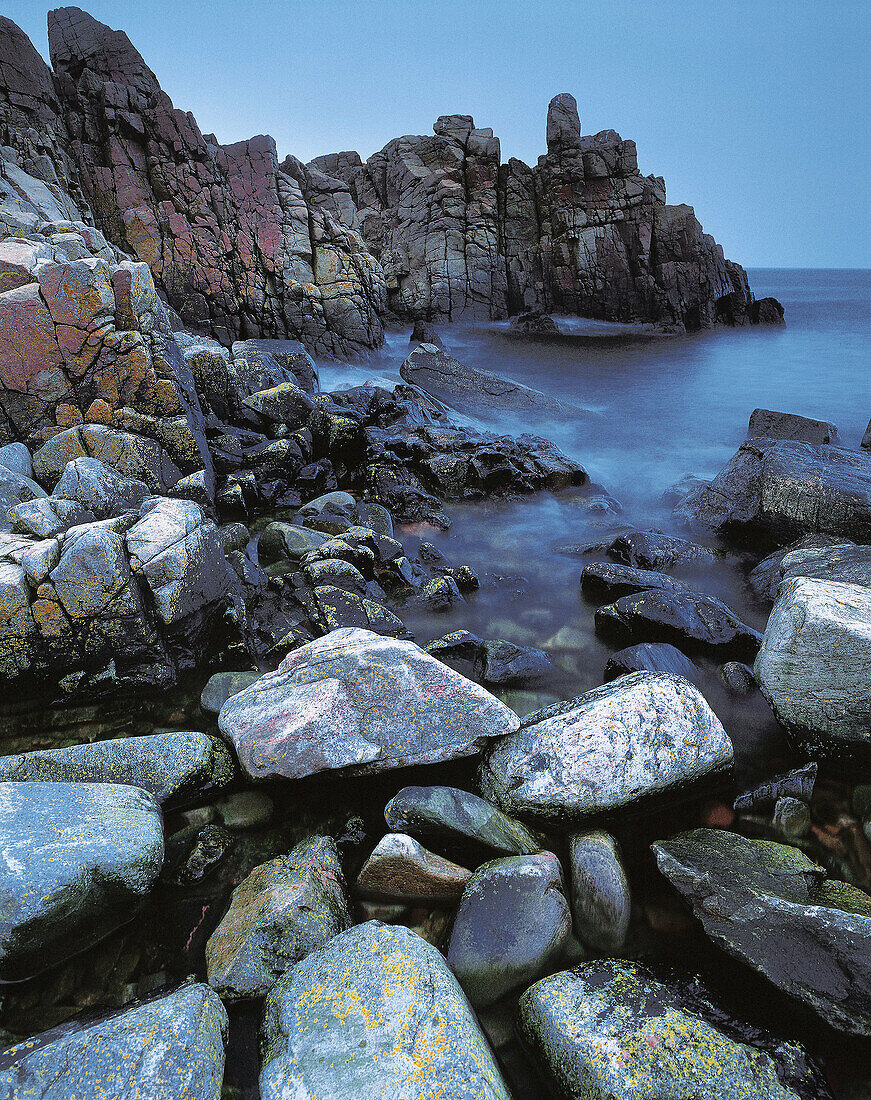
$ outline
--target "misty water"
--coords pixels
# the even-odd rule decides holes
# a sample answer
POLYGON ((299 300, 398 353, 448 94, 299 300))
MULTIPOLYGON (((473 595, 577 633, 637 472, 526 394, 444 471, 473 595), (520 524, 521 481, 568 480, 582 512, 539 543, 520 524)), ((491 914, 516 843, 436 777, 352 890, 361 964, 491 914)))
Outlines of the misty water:
MULTIPOLYGON (((539 494, 512 502, 448 502, 453 524, 448 532, 403 530, 400 537, 412 550, 418 537, 435 542, 454 564, 470 564, 481 577, 481 589, 464 604, 443 614, 401 613, 421 644, 457 628, 542 648, 550 653, 561 674, 544 691, 500 693, 521 714, 601 684, 603 668, 613 648, 595 638, 592 607, 579 594, 582 566, 605 555, 570 556, 559 547, 611 540, 623 528, 652 528, 685 536, 662 499, 664 491, 686 474, 712 478, 744 439, 750 414, 756 406, 792 412, 836 423, 843 446, 857 447, 871 411, 869 348, 871 344, 871 271, 760 270, 749 273, 756 296, 775 295, 785 306, 787 327, 724 328, 683 336, 656 335, 647 329, 576 319, 559 318, 564 340, 512 339, 507 323, 443 326, 439 330, 448 351, 463 363, 496 372, 579 407, 578 416, 556 419, 458 405, 456 421, 501 434, 532 432, 554 441, 618 502, 619 515, 587 493, 539 494)), ((750 782, 792 762, 787 744, 762 697, 736 701, 724 691, 715 663, 701 661, 705 693, 735 742, 737 779, 750 782)), ((694 576, 675 574, 725 601, 752 626, 763 630, 769 608, 758 603, 745 583, 746 572, 761 555, 729 554, 721 565, 694 576)), ((389 332, 385 346, 364 364, 319 364, 324 391, 380 378, 385 386, 400 381, 399 367, 409 350, 409 330, 389 332)))

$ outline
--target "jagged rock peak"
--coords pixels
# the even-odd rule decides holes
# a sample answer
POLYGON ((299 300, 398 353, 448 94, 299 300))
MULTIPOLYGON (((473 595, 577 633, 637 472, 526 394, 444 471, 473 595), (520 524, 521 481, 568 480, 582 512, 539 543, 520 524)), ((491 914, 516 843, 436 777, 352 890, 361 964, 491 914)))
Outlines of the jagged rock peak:
POLYGON ((100 80, 116 80, 145 94, 152 94, 160 89, 157 79, 124 32, 109 28, 78 7, 70 6, 48 12, 48 32, 51 61, 58 75, 69 72, 76 80, 86 66, 100 80))
POLYGON ((570 149, 576 149, 580 147, 581 127, 576 99, 570 93, 564 92, 555 96, 550 102, 547 115, 546 140, 548 153, 558 153, 570 149))

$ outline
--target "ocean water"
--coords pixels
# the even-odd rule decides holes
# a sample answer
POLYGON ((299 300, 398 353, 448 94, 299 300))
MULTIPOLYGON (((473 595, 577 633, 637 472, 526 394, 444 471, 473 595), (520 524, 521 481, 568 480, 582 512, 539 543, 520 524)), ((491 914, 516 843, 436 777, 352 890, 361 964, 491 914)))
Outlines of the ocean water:
MULTIPOLYGON (((443 614, 402 613, 422 644, 451 630, 467 628, 482 636, 538 646, 549 652, 561 672, 543 691, 501 693, 520 713, 599 685, 611 648, 594 636, 592 607, 579 594, 579 578, 587 558, 565 555, 560 546, 608 539, 627 526, 684 534, 662 502, 663 491, 687 473, 710 479, 724 465, 744 438, 750 413, 757 407, 793 412, 836 423, 843 446, 857 447, 871 412, 871 271, 766 269, 749 272, 755 294, 780 298, 786 310, 786 327, 722 328, 685 336, 660 336, 641 328, 561 318, 567 338, 558 342, 511 339, 507 324, 444 326, 439 331, 449 351, 462 362, 499 373, 579 407, 578 416, 560 419, 458 406, 458 419, 502 434, 532 432, 553 440, 620 504, 620 515, 596 513, 578 494, 539 494, 514 502, 448 503, 453 525, 449 532, 402 532, 407 543, 421 536, 434 541, 455 564, 470 564, 481 576, 482 586, 466 603, 443 614)), ((702 661, 706 694, 735 741, 739 776, 750 780, 792 762, 788 746, 763 700, 736 701, 724 691, 714 663, 702 661)), ((689 580, 728 603, 750 624, 763 630, 769 609, 756 601, 745 582, 753 557, 730 554, 717 569, 689 580)), ((384 347, 363 365, 321 364, 323 389, 379 378, 394 382, 409 347, 409 331, 391 332, 384 347)))

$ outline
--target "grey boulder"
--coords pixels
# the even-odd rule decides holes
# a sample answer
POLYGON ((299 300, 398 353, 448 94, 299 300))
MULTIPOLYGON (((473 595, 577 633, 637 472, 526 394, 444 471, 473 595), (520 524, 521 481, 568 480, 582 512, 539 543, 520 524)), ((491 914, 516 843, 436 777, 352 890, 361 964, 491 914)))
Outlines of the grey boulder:
POLYGON ((269 673, 225 702, 219 716, 219 728, 233 743, 243 767, 253 779, 278 774, 292 779, 336 768, 358 774, 453 759, 478 752, 489 739, 517 730, 520 718, 482 688, 468 680, 410 642, 384 637, 367 629, 338 629, 290 653, 275 672, 269 673))
POLYGON ((796 848, 770 841, 750 839, 724 830, 698 829, 652 845, 660 869, 693 907, 708 936, 726 951, 750 965, 781 990, 812 1008, 831 1026, 851 1034, 871 1036, 871 899, 855 886, 827 877, 826 872, 796 848))
POLYGON ((543 821, 577 820, 591 813, 616 809, 641 797, 674 791, 731 765, 733 752, 731 743, 720 722, 696 688, 679 677, 641 672, 627 676, 566 702, 557 703, 527 717, 519 731, 501 739, 488 754, 481 768, 481 792, 508 813, 543 821))
POLYGON ((0 836, 4 856, 0 869, 0 981, 24 980, 92 944, 129 919, 160 873, 164 852, 161 810, 152 796, 140 788, 113 784, 4 782, 0 784, 0 836))
POLYGON ((453 1100, 510 1100, 489 1046, 463 993, 439 952, 409 929, 370 921, 350 929, 307 957, 277 983, 267 997, 262 1038, 263 1065, 259 1081, 262 1100, 325 1096, 340 1100, 381 1100, 385 1097, 426 1100, 440 1094, 453 1100))
POLYGON ((82 457, 68 463, 51 495, 78 503, 99 519, 111 518, 130 511, 137 511, 150 492, 144 482, 121 475, 114 469, 98 459, 82 457))
POLYGON ((631 913, 631 897, 629 884, 617 842, 610 834, 601 831, 573 835, 569 843, 570 890, 572 914, 575 935, 583 943, 597 951, 608 953, 617 951, 622 947, 628 927, 631 913))

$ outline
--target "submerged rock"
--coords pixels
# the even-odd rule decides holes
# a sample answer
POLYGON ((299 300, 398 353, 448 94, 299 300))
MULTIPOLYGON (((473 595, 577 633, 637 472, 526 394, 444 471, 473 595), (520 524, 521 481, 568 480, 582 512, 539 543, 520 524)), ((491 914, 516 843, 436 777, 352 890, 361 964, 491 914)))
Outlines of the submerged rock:
POLYGON ((556 676, 557 670, 548 654, 542 650, 531 646, 521 646, 509 641, 499 640, 488 640, 483 643, 475 658, 475 672, 484 683, 510 686, 535 686, 556 676))
POLYGON ((361 897, 381 901, 394 901, 412 904, 453 905, 461 896, 469 879, 471 872, 444 858, 429 852, 410 836, 399 833, 389 833, 380 840, 367 859, 356 880, 356 891, 361 897))
POLYGON ((477 869, 466 886, 455 919, 446 955, 448 963, 474 1007, 485 1007, 537 977, 560 955, 571 931, 571 919, 559 861, 551 852, 541 852, 533 855, 511 856, 489 862, 477 869))
POLYGON ((173 991, 113 1012, 79 1017, 12 1046, 0 1053, 0 1088, 9 1100, 27 1097, 37 1100, 74 1100, 103 1097, 119 1100, 163 1100, 183 1097, 187 1100, 220 1100, 224 1068, 224 1044, 228 1027, 228 1016, 216 994, 206 985, 192 982, 173 991))
POLYGON ((263 1066, 259 1081, 262 1100, 282 1100, 290 1095, 377 1100, 389 1095, 409 1100, 427 1100, 439 1094, 458 1100, 510 1100, 487 1043, 463 993, 439 952, 409 929, 370 921, 341 934, 305 959, 277 983, 267 998, 263 1029, 263 1066))
POLYGON ((596 632, 621 644, 649 641, 667 642, 700 654, 740 660, 752 659, 758 650, 761 639, 759 632, 743 623, 733 611, 715 597, 688 591, 650 590, 622 597, 613 603, 599 608, 595 616, 596 632))
POLYGON ((388 827, 394 830, 404 830, 424 838, 461 845, 468 841, 494 851, 506 854, 532 854, 541 850, 541 843, 524 825, 502 813, 496 806, 474 794, 456 788, 441 786, 424 787, 410 786, 402 789, 386 806, 384 815, 388 827))
POLYGON ((631 914, 631 899, 629 882, 622 864, 619 846, 611 835, 602 831, 574 835, 570 840, 569 859, 571 886, 571 906, 575 936, 583 943, 595 950, 605 953, 619 951, 624 942, 631 914))
POLYGON ((351 926, 352 922, 344 880, 334 839, 327 837, 313 837, 297 845, 289 855, 279 857, 257 867, 233 892, 230 907, 206 945, 206 961, 209 983, 225 1000, 265 995, 280 977, 302 959, 351 926))
POLYGON ((410 642, 386 638, 367 630, 341 629, 290 653, 276 670, 227 700, 219 714, 219 728, 233 742, 243 767, 253 779, 278 774, 292 779, 335 768, 360 773, 453 759, 478 752, 489 739, 517 729, 520 719, 497 699, 410 642))
POLYGON ((4 860, 0 866, 0 981, 18 981, 29 977, 92 945, 131 917, 159 874, 165 856, 160 808, 152 796, 139 788, 109 783, 5 782, 0 783, 0 831, 3 837, 4 860))
POLYGON ((759 686, 783 726, 800 749, 815 758, 858 762, 865 767, 871 766, 871 697, 867 688, 871 666, 871 588, 816 579, 800 578, 785 581, 768 623, 754 670, 759 686))
POLYGON ((831 1026, 854 1035, 871 1035, 871 898, 855 887, 827 877, 825 871, 796 848, 720 830, 698 829, 652 845, 660 870, 693 906, 707 934, 719 945, 754 968, 780 989, 811 1007, 831 1026))
POLYGON ((719 721, 696 688, 681 678, 648 673, 635 673, 566 702, 557 703, 526 718, 521 729, 496 743, 483 762, 480 779, 482 793, 507 812, 544 821, 576 820, 588 814, 623 806, 640 797, 676 790, 732 764, 732 745, 719 721))
POLYGON ((737 811, 745 811, 761 808, 771 808, 780 798, 789 797, 810 803, 818 770, 818 764, 814 761, 800 768, 776 775, 735 799, 733 808, 737 811))
POLYGON ((604 679, 607 683, 620 676, 640 671, 647 671, 682 677, 694 683, 698 682, 700 671, 696 665, 677 648, 667 643, 657 643, 643 643, 622 649, 612 655, 605 666, 604 679))
POLYGON ((765 1051, 738 1042, 682 1004, 680 997, 637 964, 607 959, 587 962, 571 970, 545 977, 520 998, 519 1019, 521 1034, 547 1070, 560 1096, 593 1100, 699 1100, 797 1100, 801 1095, 780 1082, 778 1062, 765 1051))
POLYGON ((681 567, 711 567, 723 556, 717 551, 676 536, 667 535, 658 531, 632 531, 617 537, 607 548, 608 555, 617 562, 658 572, 664 572, 681 567))
POLYGON ((116 739, 51 750, 41 750, 0 758, 0 782, 43 781, 71 783, 100 782, 131 785, 146 790, 160 803, 182 801, 204 791, 227 786, 235 777, 235 766, 226 745, 216 738, 197 732, 174 731, 155 735, 116 739))

